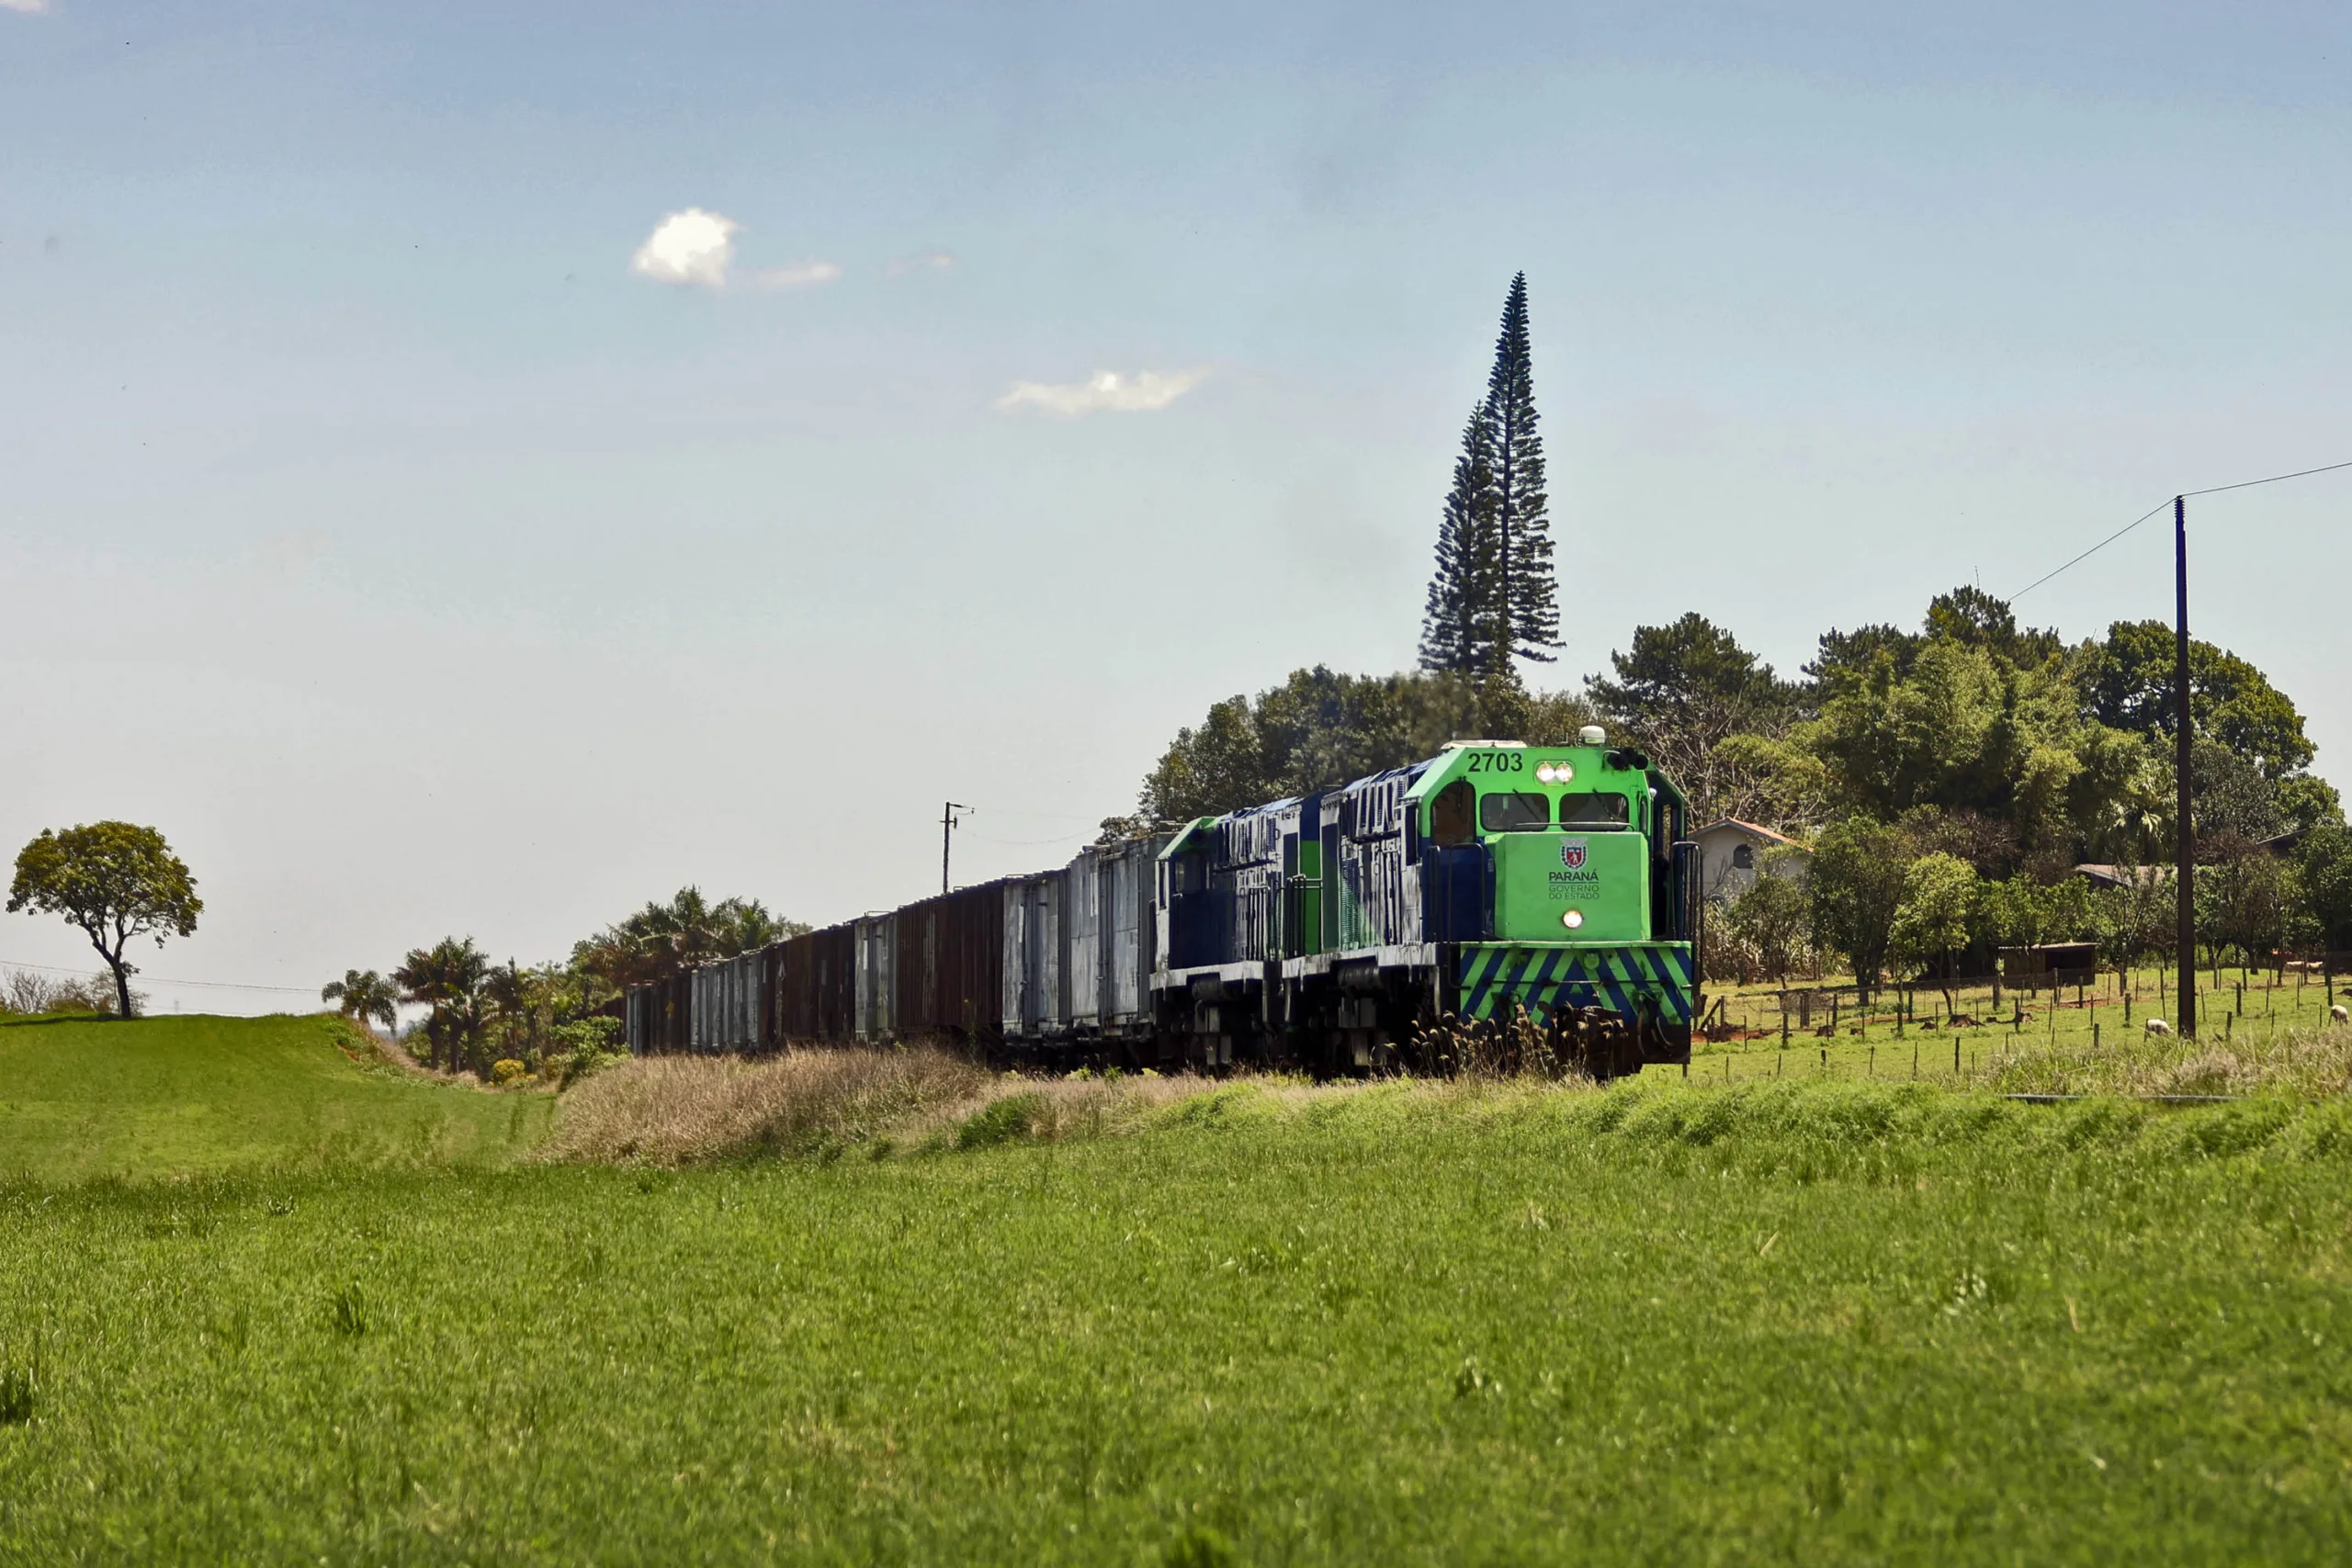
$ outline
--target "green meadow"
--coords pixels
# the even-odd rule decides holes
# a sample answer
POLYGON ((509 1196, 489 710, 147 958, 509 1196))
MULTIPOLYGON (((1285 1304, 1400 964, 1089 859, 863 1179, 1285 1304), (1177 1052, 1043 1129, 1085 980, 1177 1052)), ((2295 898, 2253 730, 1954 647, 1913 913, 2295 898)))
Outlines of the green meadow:
POLYGON ((197 1016, 120 1021, 69 1015, 36 1020, 0 1019, 0 1179, 21 1175, 56 1183, 107 1177, 181 1176, 266 1166, 282 1168, 427 1164, 455 1166, 501 1163, 531 1145, 544 1132, 553 1103, 543 1098, 493 1097, 387 1066, 338 1020, 324 1016, 239 1019, 197 1016))
POLYGON ((6 1165, 35 1173, 0 1190, 0 1562, 1204 1563, 2342 1562, 2352 1549, 2352 1114, 2342 1101, 2271 1097, 2173 1111, 2118 1100, 2030 1107, 1930 1084, 1838 1077, 1610 1088, 1227 1085, 1153 1105, 1103 1134, 1043 1141, 1002 1100, 943 1135, 673 1170, 517 1162, 552 1102, 398 1079, 347 1058, 318 1020, 1 1029, 6 1165))

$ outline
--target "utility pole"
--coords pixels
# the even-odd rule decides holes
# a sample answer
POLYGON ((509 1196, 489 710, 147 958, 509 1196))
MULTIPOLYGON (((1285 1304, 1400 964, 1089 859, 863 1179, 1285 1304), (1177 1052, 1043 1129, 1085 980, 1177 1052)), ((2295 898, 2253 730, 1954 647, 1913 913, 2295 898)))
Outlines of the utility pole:
POLYGON ((944 803, 943 814, 942 896, 950 892, 949 871, 950 849, 952 830, 959 824, 958 812, 969 813, 973 808, 950 801, 944 803))
POLYGON ((2177 959, 2179 972, 2177 1028, 2182 1038, 2194 1039, 2197 1033, 2194 860, 2194 831, 2192 818, 2192 724, 2188 597, 2188 593, 2184 496, 2175 497, 2177 610, 2175 681, 2177 791, 2177 959))

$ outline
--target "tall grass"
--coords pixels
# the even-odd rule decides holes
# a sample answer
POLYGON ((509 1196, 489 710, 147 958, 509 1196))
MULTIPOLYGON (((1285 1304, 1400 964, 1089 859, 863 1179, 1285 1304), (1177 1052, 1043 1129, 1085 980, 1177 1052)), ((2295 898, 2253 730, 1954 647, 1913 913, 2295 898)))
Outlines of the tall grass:
POLYGON ((1995 1048, 1981 1081, 2000 1092, 2090 1094, 2234 1096, 2280 1092, 2312 1099, 2352 1092, 2352 1028, 2332 1025, 2293 1029, 2273 1034, 2249 1029, 2232 1037, 2189 1041, 2177 1038, 2132 1039, 2116 1047, 2098 1049, 2077 1043, 2048 1047, 2025 1037, 1995 1048))
POLYGON ((590 1078, 564 1095, 551 1138, 538 1150, 541 1160, 564 1163, 628 1162, 673 1166, 762 1152, 797 1154, 821 1152, 883 1136, 946 1107, 976 1099, 994 1081, 994 1074, 964 1058, 933 1048, 803 1050, 759 1060, 653 1055, 624 1063, 590 1078))

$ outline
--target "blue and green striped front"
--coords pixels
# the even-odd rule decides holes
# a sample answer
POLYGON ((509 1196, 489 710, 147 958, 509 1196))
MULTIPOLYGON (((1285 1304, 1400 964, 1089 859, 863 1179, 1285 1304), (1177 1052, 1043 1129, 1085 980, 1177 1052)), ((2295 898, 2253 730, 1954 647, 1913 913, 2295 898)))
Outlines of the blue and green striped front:
POLYGON ((1541 1021, 1561 1009, 1605 1006, 1634 1025, 1647 997, 1659 1021, 1669 1026, 1690 1023, 1693 994, 1691 952, 1685 943, 1634 944, 1487 944, 1464 946, 1459 953, 1459 1016, 1474 1021, 1504 1016, 1512 1003, 1541 1021))

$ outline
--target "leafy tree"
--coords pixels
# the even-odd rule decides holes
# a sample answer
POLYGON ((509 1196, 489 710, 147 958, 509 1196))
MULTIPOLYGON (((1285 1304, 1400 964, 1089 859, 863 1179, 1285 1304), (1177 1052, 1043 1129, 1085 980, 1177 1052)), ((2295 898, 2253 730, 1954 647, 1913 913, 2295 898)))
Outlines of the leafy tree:
POLYGON ((135 970, 124 955, 131 940, 152 935, 160 948, 168 935, 192 935, 203 907, 191 874, 157 829, 118 821, 104 821, 61 830, 45 830, 19 852, 7 909, 60 915, 84 931, 113 974, 119 1017, 133 1017, 135 1001, 128 979, 135 970))
POLYGON ((2089 929, 2100 944, 2101 954, 2109 963, 2120 965, 2135 964, 2150 953, 2167 957, 2176 947, 2177 901, 2172 871, 2165 867, 2142 867, 2127 863, 2118 865, 2125 884, 2090 895, 2089 929))
POLYGON ((1797 712, 1799 694, 1726 631, 1694 611, 1666 626, 1636 626, 1630 652, 1610 655, 1615 678, 1588 677, 1587 694, 1625 739, 1643 747, 1683 788, 1701 821, 1753 812, 1769 793, 1768 777, 1758 759, 1723 749, 1726 739, 1746 732, 1768 738, 1783 730, 1797 712))
POLYGON ((2011 604, 1972 586, 1962 586, 1932 599, 1926 617, 1925 640, 1946 639, 1984 649, 2010 665, 2032 668, 2060 656, 2064 646, 2055 630, 2018 628, 2011 604))
POLYGON ((1138 812, 1146 826, 1169 826, 1202 816, 1216 815, 1274 796, 1262 744, 1250 698, 1238 694, 1212 705, 1201 726, 1181 728, 1160 761, 1146 778, 1138 812))
POLYGON ((2155 825, 2166 813, 2164 769, 2140 739, 2081 718, 2070 685, 2055 665, 2023 671, 1980 646, 1940 636, 1922 642, 1905 675, 1890 651, 1880 649, 1866 680, 1846 682, 1792 739, 1819 758, 1826 770, 1836 808, 1892 819, 1924 807, 1964 811, 2009 825, 2019 854, 2054 878, 2086 851, 2107 850, 2104 860, 2155 846, 2155 825))
POLYGON ((2079 940, 2097 928, 2088 885, 2074 875, 2045 883, 2025 873, 1999 881, 1988 881, 1982 886, 1979 901, 1981 931, 1989 941, 2007 944, 2030 945, 2079 940))
MULTIPOLYGON (((1836 814, 1837 800, 1833 781, 1824 761, 1793 735, 1774 737, 1742 732, 1726 737, 1708 753, 1713 775, 1709 799, 1713 810, 1694 806, 1702 824, 1712 818, 1727 816, 1765 825, 1792 837, 1805 837, 1836 814)), ((1668 771, 1680 782, 1668 761, 1668 771)))
POLYGON ((1904 896, 1890 931, 1889 950, 1897 960, 1912 967, 1933 965, 1944 990, 1948 1012, 1951 1006, 1951 987, 1959 951, 1968 945, 1979 889, 1979 877, 1974 867, 1967 861, 1940 851, 1925 853, 1905 869, 1904 896))
POLYGON ((1547 663, 1559 645, 1556 589, 1543 452, 1534 401, 1525 276, 1516 275, 1507 296, 1486 399, 1468 422, 1442 522, 1435 570, 1427 602, 1420 655, 1423 670, 1484 677, 1510 676, 1515 657, 1547 663))
POLYGON ((2310 921, 2319 944, 2335 950, 2352 946, 2352 834, 2341 821, 2324 823, 2307 832, 2298 850, 2294 886, 2297 911, 2310 921))
POLYGON ((1773 845, 1761 858, 1758 874, 1734 897, 1726 901, 1721 914, 1728 936, 1752 949, 1764 973, 1784 987, 1792 970, 1811 946, 1813 907, 1804 868, 1805 852, 1796 845, 1773 845))
POLYGON ((650 984, 708 963, 735 956, 807 931, 807 924, 775 916, 757 900, 730 897, 712 903, 695 886, 680 889, 667 904, 650 902, 640 911, 574 945, 571 965, 598 997, 611 997, 634 987, 650 984))
POLYGON ((2020 858, 2016 831, 2011 823, 1966 807, 1929 806, 1915 807, 1899 819, 1900 825, 1922 853, 1945 853, 1967 862, 1981 877, 2006 877, 2017 870, 2020 858))
POLYGON ((2197 739, 2191 744, 2191 796, 2200 860, 2233 852, 2223 846, 2266 840, 2285 831, 2287 823, 2279 807, 2279 787, 2265 777, 2255 762, 2218 741, 2197 739))
POLYGON ((384 1024, 388 1031, 396 1026, 397 989, 376 971, 352 969, 339 981, 331 982, 322 988, 322 1000, 338 1003, 341 1013, 363 1022, 373 1019, 384 1024))
MULTIPOLYGON (((2192 736, 2225 746, 2274 783, 2306 769, 2315 754, 2295 705, 2249 662, 2212 644, 2191 639, 2189 665, 2192 736)), ((2104 643, 2088 645, 2079 675, 2085 704, 2093 717, 2110 727, 2169 740, 2177 731, 2175 693, 2176 632, 2163 621, 2114 622, 2104 643)))
POLYGON ((2323 778, 2304 773, 2278 782, 2274 801, 2281 818, 2291 827, 2311 829, 2329 825, 2343 826, 2345 818, 2341 798, 2335 787, 2323 778))
POLYGON ((1214 705, 1201 726, 1183 728, 1144 782, 1136 816, 1105 820, 1104 841, 1166 829, 1202 817, 1327 788, 1430 757, 1448 740, 1471 738, 1519 739, 1532 744, 1567 744, 1593 716, 1588 704, 1569 694, 1529 694, 1514 680, 1477 680, 1454 674, 1421 672, 1378 677, 1339 674, 1320 666, 1293 671, 1283 683, 1250 698, 1239 694, 1214 705))
POLYGON ((1502 598, 1504 583, 1491 424, 1483 407, 1472 411, 1441 521, 1434 573, 1429 589, 1419 655, 1422 670, 1476 677, 1506 662, 1498 653, 1493 606, 1502 598))
POLYGON ((2291 872, 2278 857, 2245 844, 2217 863, 2201 869, 2196 882, 2198 930, 2218 964, 2223 948, 2236 948, 2241 967, 2252 964, 2256 954, 2272 953, 2284 940, 2294 898, 2291 872))
POLYGON ((1811 682, 1815 703, 1849 694, 1870 680, 1883 654, 1898 680, 1908 676, 1924 639, 1887 624, 1867 625, 1850 633, 1833 630, 1820 636, 1815 658, 1801 669, 1811 682))
POLYGON ((1815 933, 1825 945, 1848 958, 1864 996, 1878 984, 1888 957, 1894 921, 1907 892, 1909 864, 1915 857, 1910 841, 1899 829, 1864 817, 1853 817, 1826 828, 1816 840, 1809 874, 1815 933))

